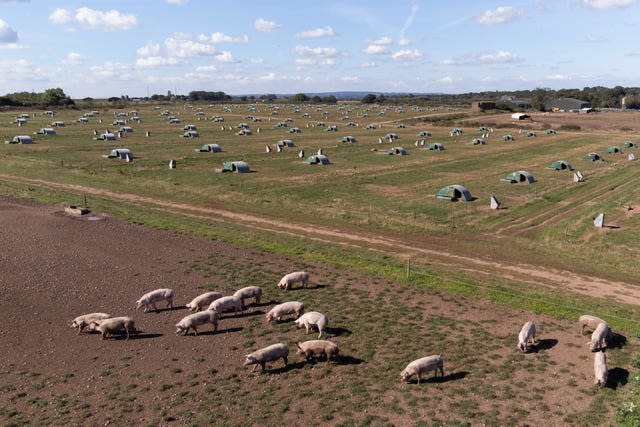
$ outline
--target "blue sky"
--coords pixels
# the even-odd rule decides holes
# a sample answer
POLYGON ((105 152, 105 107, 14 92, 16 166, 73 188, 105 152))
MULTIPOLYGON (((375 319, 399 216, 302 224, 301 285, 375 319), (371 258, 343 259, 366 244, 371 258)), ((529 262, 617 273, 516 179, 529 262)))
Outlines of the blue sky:
POLYGON ((228 94, 305 93, 349 90, 379 92, 433 92, 458 93, 491 90, 582 88, 586 86, 640 86, 640 45, 637 41, 637 30, 640 26, 640 0, 531 0, 498 2, 478 0, 416 0, 376 1, 326 0, 319 2, 280 0, 104 0, 98 1, 0 0, 0 95, 20 91, 37 91, 59 86, 72 98, 178 93, 185 94, 193 90, 223 91, 228 94))

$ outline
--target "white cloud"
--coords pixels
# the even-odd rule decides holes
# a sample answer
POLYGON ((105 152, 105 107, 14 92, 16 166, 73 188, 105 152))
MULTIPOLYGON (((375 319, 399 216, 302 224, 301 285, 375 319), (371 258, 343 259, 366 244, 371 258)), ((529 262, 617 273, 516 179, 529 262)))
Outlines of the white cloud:
POLYGON ((120 80, 126 80, 131 77, 132 67, 131 65, 122 63, 115 63, 107 60, 104 64, 90 67, 89 69, 91 72, 93 77, 101 78, 110 79, 116 78, 120 80))
POLYGON ((458 61, 451 59, 445 59, 440 62, 440 65, 449 66, 453 65, 457 65, 458 63, 458 61))
POLYGON ((0 19, 0 43, 13 43, 17 42, 18 38, 17 32, 12 29, 4 20, 0 19))
POLYGON ((264 63, 264 59, 262 58, 250 58, 249 61, 250 63, 255 65, 256 64, 262 64, 264 63))
POLYGON ((373 44, 371 44, 364 49, 363 48, 363 52, 367 54, 374 55, 384 54, 388 52, 389 50, 386 46, 373 44))
POLYGON ((566 75, 560 74, 557 74, 553 75, 547 76, 547 79, 557 81, 563 81, 570 80, 570 77, 566 75))
POLYGON ((390 45, 394 42, 393 41, 391 38, 387 37, 381 37, 381 38, 374 40, 369 43, 372 45, 390 45))
POLYGON ((592 35, 589 35, 585 36, 585 41, 589 43, 596 43, 603 42, 604 40, 604 39, 598 36, 592 35))
POLYGON ((625 7, 629 6, 637 2, 635 0, 575 0, 576 3, 584 7, 595 9, 611 9, 625 7))
POLYGON ((7 72, 14 72, 18 69, 31 69, 32 65, 27 60, 23 59, 17 60, 0 60, 0 71, 7 72))
POLYGON ((62 62, 67 65, 77 65, 82 64, 85 60, 85 59, 81 54, 74 52, 70 52, 67 56, 62 62))
POLYGON ((258 80, 265 81, 275 81, 277 78, 275 74, 275 73, 272 72, 268 74, 263 76, 259 76, 258 79, 258 80))
POLYGON ((373 62, 365 62, 360 65, 361 68, 370 68, 377 67, 377 63, 373 62))
POLYGON ((411 42, 410 40, 406 38, 403 38, 399 40, 398 43, 399 46, 406 46, 410 44, 411 44, 411 42))
POLYGON ((446 85, 452 85, 455 81, 452 77, 448 76, 446 76, 438 80, 438 83, 446 85))
POLYGON ((401 50, 396 52, 392 55, 392 59, 395 61, 405 62, 410 61, 414 61, 422 59, 424 55, 420 51, 416 50, 410 51, 412 50, 401 50))
POLYGON ((404 38, 406 32, 412 24, 415 17, 420 7, 416 4, 412 4, 410 15, 407 18, 401 30, 400 31, 400 38, 404 38))
POLYGON ((314 59, 308 58, 304 59, 296 59, 294 62, 295 65, 300 67, 307 66, 316 65, 317 63, 318 62, 314 59))
POLYGON ((345 76, 340 78, 341 81, 347 83, 360 83, 361 81, 360 77, 356 76, 345 76))
POLYGON ((163 66, 172 66, 181 64, 178 58, 172 57, 152 56, 148 56, 150 57, 138 58, 135 64, 136 68, 153 68, 163 66))
POLYGON ((187 3, 189 1, 187 0, 166 0, 164 1, 168 4, 179 5, 183 5, 187 3))
POLYGON ((191 40, 189 34, 180 33, 176 33, 165 39, 163 45, 156 43, 150 42, 136 50, 138 58, 135 63, 135 68, 151 68, 165 66, 173 66, 183 64, 187 58, 214 56, 218 55, 216 59, 227 62, 235 62, 229 52, 218 52, 215 47, 209 44, 198 43, 191 40))
POLYGON ((73 16, 71 12, 65 9, 57 8, 49 16, 49 21, 55 24, 65 24, 69 23, 73 21, 73 16))
POLYGON ((324 28, 319 28, 311 30, 300 32, 295 35, 296 38, 301 39, 316 38, 329 36, 333 36, 336 34, 332 27, 328 26, 324 28))
POLYGON ((476 17, 476 21, 481 24, 486 25, 490 25, 501 24, 511 22, 516 20, 524 16, 524 11, 510 6, 500 6, 493 10, 487 10, 482 14, 476 17))
POLYGON ((514 54, 510 52, 506 51, 499 51, 495 53, 484 53, 476 54, 472 55, 472 59, 477 62, 485 64, 506 63, 511 63, 520 62, 521 58, 514 54))
POLYGON ((63 9, 55 9, 48 18, 53 24, 64 24, 75 23, 86 29, 110 31, 117 30, 126 30, 134 28, 138 25, 137 17, 133 14, 124 14, 116 10, 102 11, 92 9, 83 7, 76 10, 74 15, 70 11, 63 9))
POLYGON ((217 53, 217 50, 211 45, 194 42, 184 38, 184 34, 175 34, 174 36, 166 39, 164 43, 167 52, 167 56, 172 57, 185 58, 203 56, 211 56, 217 53))
POLYGON ((29 46, 22 45, 15 43, 0 43, 0 50, 16 50, 27 49, 28 47, 29 46))
POLYGON ((372 55, 377 55, 384 54, 389 52, 388 47, 390 45, 394 42, 390 37, 382 37, 380 38, 369 42, 368 46, 363 50, 364 53, 372 55))
POLYGON ((224 51, 214 56, 215 59, 221 62, 229 63, 233 63, 237 62, 233 57, 230 51, 224 51))
POLYGON ((233 37, 220 32, 215 32, 209 36, 202 34, 198 36, 198 40, 202 42, 217 43, 248 43, 249 39, 248 35, 244 35, 240 37, 233 37))
POLYGON ((161 50, 159 44, 149 43, 148 44, 142 47, 137 49, 137 55, 140 57, 158 56, 159 55, 161 50))
POLYGON ((313 48, 308 46, 297 45, 294 49, 294 53, 298 55, 305 56, 317 56, 330 57, 334 57, 338 55, 338 50, 335 48, 317 47, 313 48))
POLYGON ((307 67, 316 66, 318 62, 314 59, 306 58, 308 59, 298 59, 294 60, 294 64, 296 67, 296 71, 300 71, 306 68, 307 67))
POLYGON ((260 18, 254 21, 254 28, 259 31, 262 32, 272 32, 282 27, 282 25, 272 21, 268 21, 263 19, 264 18, 260 18))
POLYGON ((217 68, 213 65, 209 65, 207 66, 200 66, 196 67, 195 71, 198 73, 212 73, 217 71, 217 68))

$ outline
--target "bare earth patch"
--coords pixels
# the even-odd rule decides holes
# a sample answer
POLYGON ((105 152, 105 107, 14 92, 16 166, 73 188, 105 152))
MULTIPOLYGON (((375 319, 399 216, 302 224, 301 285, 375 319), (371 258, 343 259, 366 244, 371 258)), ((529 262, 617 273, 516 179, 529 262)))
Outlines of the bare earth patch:
POLYGON ((589 416, 596 401, 613 401, 617 388, 627 383, 628 367, 618 365, 636 344, 609 351, 611 389, 597 390, 593 385, 593 357, 572 323, 453 294, 391 283, 387 280, 214 241, 188 237, 117 221, 104 214, 92 212, 93 218, 64 216, 61 208, 0 198, 0 219, 3 308, 0 323, 0 424, 145 425, 223 425, 385 424, 410 425, 421 420, 429 424, 547 425, 596 424, 608 415, 589 416), (183 305, 206 290, 219 290, 226 294, 247 285, 264 287, 263 304, 249 307, 241 316, 224 316, 217 333, 202 329, 200 336, 175 336, 174 324, 188 313, 183 305), (340 357, 336 362, 305 364, 293 352, 295 341, 316 338, 296 329, 291 320, 267 325, 262 318, 272 305, 288 300, 304 300, 308 311, 317 310, 329 315, 328 338, 340 345, 340 357), (118 337, 101 341, 99 334, 77 334, 68 324, 76 315, 102 310, 114 315, 131 315, 142 332, 128 341, 118 337), (445 360, 445 378, 417 383, 401 383, 399 373, 409 361, 430 354, 442 354, 445 360), (251 373, 242 363, 247 352, 277 342, 286 342, 291 349, 288 369, 280 362, 269 363, 267 373, 251 373), (147 291, 164 286, 176 289, 175 307, 148 314, 133 310, 134 301, 147 291), (517 333, 524 322, 532 318, 538 326, 538 347, 525 356, 516 350, 517 333), (311 274, 311 287, 284 292, 275 286, 283 273, 304 268, 311 274))

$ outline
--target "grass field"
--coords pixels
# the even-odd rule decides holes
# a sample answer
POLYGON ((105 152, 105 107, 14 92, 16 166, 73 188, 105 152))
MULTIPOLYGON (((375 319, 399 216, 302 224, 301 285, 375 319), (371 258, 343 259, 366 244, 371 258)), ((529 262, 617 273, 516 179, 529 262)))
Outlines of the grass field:
MULTIPOLYGON (((640 266, 634 261, 640 250, 637 162, 627 160, 627 153, 640 154, 635 146, 617 154, 606 153, 606 148, 629 140, 637 144, 640 119, 634 112, 601 112, 582 123, 579 115, 566 119, 581 125, 579 130, 546 135, 544 129, 554 123, 553 115, 525 123, 511 123, 507 114, 496 116, 471 115, 468 111, 433 110, 344 104, 339 106, 243 105, 145 105, 118 111, 135 111, 142 123, 128 122, 135 131, 114 142, 95 141, 92 129, 117 131, 115 110, 102 109, 85 124, 75 122, 85 110, 57 111, 55 119, 66 122, 54 136, 34 135, 33 145, 0 144, 0 193, 61 204, 82 204, 85 196, 91 208, 105 211, 129 221, 227 241, 339 267, 352 267, 364 273, 408 284, 400 299, 409 301, 417 289, 444 289, 478 300, 486 299, 568 320, 584 312, 599 314, 634 339, 640 330, 635 284, 640 278, 640 266), (464 184, 476 199, 472 202, 436 200, 436 191, 449 184, 464 184), (247 174, 215 173, 224 161, 245 160, 253 171, 247 174), (572 183, 572 172, 547 169, 554 160, 565 160, 585 175, 585 183, 572 183), (307 158, 321 147, 332 164, 307 166, 297 154, 303 149, 307 158), (537 182, 512 184, 501 180, 510 172, 520 170, 532 172, 537 182), (130 148, 135 157, 132 162, 104 157, 114 147, 130 148), (420 139, 445 144, 445 151, 431 151, 413 144, 420 139), (477 129, 483 123, 493 128, 484 146, 470 143, 487 131, 477 129), (197 125, 200 138, 181 138, 186 123, 197 125), (201 153, 196 150, 207 142, 220 144, 222 153, 201 153), (591 219, 604 211, 608 227, 595 230, 591 219), (296 145, 276 153, 275 142, 290 138, 296 145), (248 122, 254 134, 237 136, 238 123, 248 122), (583 156, 592 150, 602 155, 604 162, 588 162, 583 156), (386 155, 388 148, 404 146, 408 156, 386 155), (489 196, 495 195, 505 208, 490 210, 489 196), (555 271, 580 274, 578 280, 566 276, 552 280, 555 271), (181 120, 171 125, 161 114, 164 109, 181 120), (391 131, 400 137, 395 142, 378 141, 391 131), (465 130, 462 136, 452 137, 449 133, 454 125, 465 130), (346 134, 356 137, 356 144, 339 142, 346 134), (318 122, 339 127, 336 132, 326 131, 318 122), (593 287, 580 283, 580 277, 593 278, 593 287), (525 137, 524 129, 535 129, 537 137, 525 137), (178 161, 175 171, 168 168, 170 158, 178 161), (417 136, 422 129, 431 132, 430 138, 417 136), (215 115, 224 117, 223 124, 209 119, 215 115), (505 134, 515 135, 515 141, 502 141, 505 134), (268 218, 270 223, 255 223, 254 218, 268 218), (536 266, 551 273, 535 275, 536 266), (301 133, 288 133, 291 127, 300 127, 301 133), (289 117, 287 128, 276 126, 289 117), (236 221, 215 212, 238 216, 236 221), (598 126, 620 120, 621 125, 598 126), (404 274, 408 261, 411 275, 404 274), (205 114, 195 115, 199 106, 205 114)), ((441 315, 433 333, 450 327, 452 346, 462 348, 455 358, 467 362, 472 348, 484 337, 473 335, 482 322, 466 330, 461 317, 441 315)), ((19 112, 0 112, 0 139, 9 140, 15 135, 31 135, 54 120, 34 110, 23 127, 11 123, 19 112)), ((492 424, 511 423, 507 410, 467 407, 456 400, 466 392, 458 387, 446 403, 468 413, 460 419, 476 419, 492 424)), ((379 423, 393 422, 392 407, 406 414, 416 410, 415 398, 387 396, 394 405, 371 416, 379 423)), ((392 315, 373 336, 391 334, 399 342, 410 341, 411 325, 391 327, 392 315)), ((513 369, 513 354, 485 355, 478 363, 505 364, 491 375, 513 369)), ((526 393, 542 393, 542 389, 512 388, 505 383, 499 394, 510 406, 510 394, 526 400, 526 393)), ((332 390, 366 401, 378 385, 371 383, 350 391, 332 390)), ((399 306, 398 313, 406 311, 391 293, 385 300, 385 310, 399 306)), ((328 421, 345 408, 329 405, 325 416, 328 421)), ((388 354, 387 366, 397 368, 401 361, 388 354)), ((472 393, 486 393, 480 380, 472 393)), ((512 346, 511 339, 499 334, 505 345, 512 346)), ((349 306, 357 293, 340 302, 349 306)), ((373 303, 364 312, 380 309, 373 303)), ((580 424, 578 416, 565 421, 580 424)), ((628 365, 631 354, 621 356, 628 365)), ((609 395, 620 397, 619 388, 609 395)), ((438 415, 419 413, 437 420, 438 415)))
MULTIPOLYGON (((635 162, 626 161, 626 154, 605 154, 606 147, 635 139, 627 133, 567 132, 548 136, 538 129, 536 138, 527 138, 516 128, 495 128, 486 145, 474 146, 469 143, 483 132, 467 127, 462 137, 449 137, 450 127, 436 127, 427 122, 399 128, 395 125, 405 122, 417 123, 415 117, 438 117, 441 112, 363 106, 356 104, 339 106, 257 106, 255 112, 244 106, 203 106, 204 116, 195 116, 195 109, 182 105, 134 107, 143 123, 128 122, 135 130, 116 142, 93 141, 92 129, 116 131, 114 111, 104 110, 84 124, 75 122, 83 111, 62 111, 54 118, 66 122, 56 136, 35 136, 36 145, 0 145, 3 174, 113 190, 202 207, 218 207, 237 212, 249 212, 278 219, 340 229, 414 236, 426 235, 455 236, 463 234, 507 237, 492 244, 492 250, 506 254, 522 250, 544 261, 570 269, 576 267, 612 278, 635 281, 640 278, 640 269, 625 261, 638 254, 639 218, 634 211, 621 211, 620 205, 633 205, 638 196, 635 162), (435 198, 436 191, 447 184, 464 184, 477 199, 471 203, 449 203, 435 198), (214 172, 225 160, 247 160, 253 174, 219 174, 214 172), (572 172, 548 170, 547 165, 562 158, 586 176, 586 183, 572 184, 572 172), (314 153, 321 147, 332 162, 329 166, 306 166, 297 155, 302 148, 306 157, 314 153), (509 184, 501 180, 509 172, 526 169, 537 179, 534 184, 509 184), (433 133, 425 140, 445 144, 445 151, 431 151, 413 146, 421 129, 433 133), (606 212, 608 222, 621 228, 596 234, 590 220, 599 212, 606 212), (132 163, 103 158, 114 147, 130 148, 136 157, 132 163), (264 147, 283 139, 292 139, 296 147, 266 153, 264 147), (200 138, 181 138, 184 124, 197 124, 200 138), (222 153, 200 153, 195 150, 205 143, 219 143, 222 153), (408 156, 386 156, 387 149, 394 145, 405 146, 408 156), (238 123, 250 123, 254 135, 236 136, 238 123), (602 153, 605 162, 591 162, 583 158, 590 150, 602 153), (401 137, 393 143, 378 144, 378 139, 391 131, 401 137), (490 195, 495 195, 507 209, 488 210, 490 195), (182 122, 170 125, 160 112, 168 110, 182 122), (324 127, 313 127, 319 122, 338 125, 338 132, 327 132, 324 127), (338 142, 346 134, 358 138, 355 144, 338 142), (208 119, 215 115, 224 117, 225 130, 220 129, 221 124, 208 119), (503 142, 501 136, 510 133, 516 136, 516 141, 503 142), (178 168, 169 171, 168 160, 177 159, 178 168), (297 125, 302 133, 291 134, 286 130, 297 125), (288 128, 275 127, 289 117, 288 128), (367 124, 377 125, 376 129, 365 129, 367 124), (346 126, 349 121, 360 126, 346 126)), ((0 138, 7 140, 18 134, 31 134, 54 120, 36 111, 23 128, 11 123, 17 112, 0 114, 0 138)), ((604 121, 617 119, 615 113, 602 113, 604 121)), ((617 113, 628 121, 628 113, 617 113)), ((472 119, 482 123, 481 116, 472 119)))

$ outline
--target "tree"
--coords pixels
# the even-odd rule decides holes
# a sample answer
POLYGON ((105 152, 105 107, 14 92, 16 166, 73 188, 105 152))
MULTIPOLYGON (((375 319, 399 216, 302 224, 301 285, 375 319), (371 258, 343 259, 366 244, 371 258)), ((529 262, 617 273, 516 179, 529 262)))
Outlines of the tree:
POLYGON ((73 105, 74 101, 67 96, 61 88, 53 88, 45 90, 45 91, 42 97, 42 101, 44 105, 49 106, 60 106, 73 105))
POLYGON ((376 95, 372 94, 368 94, 361 99, 361 103, 366 104, 370 104, 375 103, 377 99, 376 95))
POLYGON ((302 93, 299 93, 290 98, 290 101, 296 103, 304 103, 309 101, 310 99, 306 94, 302 93))
POLYGON ((539 111, 545 111, 546 107, 546 103, 548 102, 550 97, 547 90, 543 88, 536 88, 533 92, 531 102, 533 108, 539 111))
POLYGON ((335 104, 337 103, 337 99, 334 95, 330 95, 322 98, 322 102, 326 103, 327 104, 335 104))

